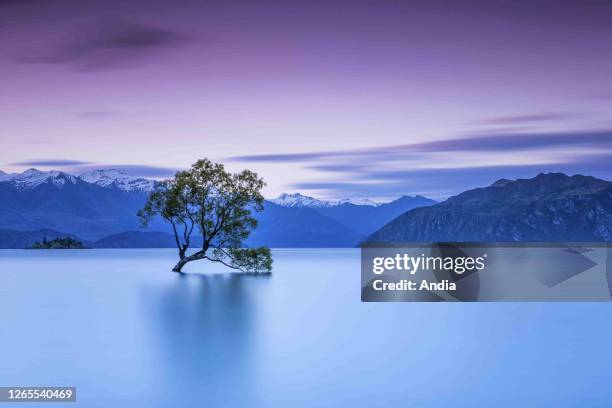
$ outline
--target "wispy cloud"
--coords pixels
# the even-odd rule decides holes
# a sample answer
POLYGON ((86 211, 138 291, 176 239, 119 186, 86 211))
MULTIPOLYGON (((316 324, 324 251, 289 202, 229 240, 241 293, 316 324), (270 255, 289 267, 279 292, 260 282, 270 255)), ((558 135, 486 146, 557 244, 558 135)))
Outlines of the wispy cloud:
POLYGON ((290 188, 315 191, 328 196, 392 197, 404 194, 420 194, 440 199, 449 194, 489 184, 500 178, 532 177, 541 172, 560 171, 570 173, 584 173, 605 178, 612 178, 612 130, 555 133, 483 134, 468 135, 461 138, 446 139, 429 142, 358 149, 335 150, 318 152, 270 154, 233 157, 233 161, 277 163, 302 163, 304 167, 321 173, 320 179, 294 183, 290 188))
POLYGON ((187 41, 188 37, 183 34, 163 28, 145 25, 124 20, 98 21, 91 30, 81 30, 78 35, 73 36, 78 40, 69 40, 65 43, 58 46, 43 50, 32 50, 25 52, 18 56, 17 60, 23 63, 44 64, 66 64, 83 71, 95 71, 129 67, 146 61, 164 50, 175 47, 187 41))
POLYGON ((348 150, 346 151, 329 151, 302 153, 271 154, 249 155, 229 157, 227 161, 248 162, 283 162, 306 161, 317 160, 329 157, 335 157, 347 154, 355 154, 356 151, 352 150, 348 150))
POLYGON ((483 125, 515 125, 530 124, 544 122, 558 121, 575 118, 581 116, 581 114, 574 112, 547 112, 543 113, 519 115, 488 118, 477 122, 476 124, 483 125))
POLYGON ((334 163, 330 164, 319 164, 307 166, 310 169, 328 172, 353 172, 366 170, 369 166, 364 164, 356 163, 334 163))
POLYGON ((422 152, 427 151, 443 151, 447 152, 466 151, 515 151, 566 146, 568 147, 587 146, 598 148, 612 148, 612 130, 605 130, 601 131, 591 131, 556 133, 534 133, 502 134, 482 135, 436 141, 414 145, 403 146, 409 150, 422 152))
POLYGON ((88 165, 92 163, 83 161, 64 159, 39 159, 33 160, 19 162, 10 164, 13 166, 31 166, 54 167, 67 167, 88 165))
POLYGON ((431 152, 436 153, 468 152, 519 151, 557 147, 591 147, 595 149, 612 149, 612 130, 603 130, 601 131, 569 132, 565 133, 530 133, 479 135, 420 143, 367 148, 300 153, 250 155, 229 157, 229 161, 278 163, 287 162, 308 162, 332 159, 350 158, 377 159, 383 160, 411 158, 416 154, 431 152))

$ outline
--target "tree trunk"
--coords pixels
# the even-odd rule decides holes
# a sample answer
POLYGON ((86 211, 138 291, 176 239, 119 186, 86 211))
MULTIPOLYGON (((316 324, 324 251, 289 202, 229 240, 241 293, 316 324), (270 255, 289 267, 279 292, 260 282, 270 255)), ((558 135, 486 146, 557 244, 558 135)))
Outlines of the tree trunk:
POLYGON ((189 262, 196 260, 202 259, 204 254, 202 252, 198 252, 190 256, 183 256, 175 266, 172 270, 172 271, 182 273, 182 268, 189 262))
POLYGON ((190 261, 186 260, 185 252, 186 252, 184 249, 179 247, 179 261, 172 270, 175 272, 182 272, 182 269, 187 262, 189 262, 190 261))
POLYGON ((182 258, 184 259, 180 259, 178 263, 176 264, 172 270, 172 271, 180 273, 182 273, 182 269, 187 262, 188 264, 189 260, 186 258, 182 258))

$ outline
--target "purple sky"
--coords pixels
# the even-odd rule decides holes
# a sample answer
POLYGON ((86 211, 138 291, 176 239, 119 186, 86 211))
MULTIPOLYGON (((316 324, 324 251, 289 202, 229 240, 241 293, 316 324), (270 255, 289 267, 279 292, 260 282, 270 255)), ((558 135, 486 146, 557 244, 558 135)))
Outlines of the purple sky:
POLYGON ((531 177, 542 171, 562 171, 612 179, 612 3, 607 1, 345 1, 124 1, 0 0, 0 138, 0 169, 11 172, 33 167, 77 172, 96 167, 120 167, 139 175, 162 177, 203 157, 224 162, 230 169, 253 168, 268 181, 266 196, 297 191, 327 198, 354 197, 390 198, 405 194, 420 194, 440 198, 504 178, 531 177))

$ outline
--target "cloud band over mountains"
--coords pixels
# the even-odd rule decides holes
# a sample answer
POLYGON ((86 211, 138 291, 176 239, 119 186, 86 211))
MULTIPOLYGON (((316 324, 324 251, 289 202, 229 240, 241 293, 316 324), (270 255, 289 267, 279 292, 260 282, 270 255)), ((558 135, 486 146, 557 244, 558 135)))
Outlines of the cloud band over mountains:
POLYGON ((230 157, 230 161, 260 163, 301 163, 306 167, 330 175, 319 181, 296 182, 291 186, 297 189, 309 189, 341 192, 349 196, 386 196, 398 191, 427 194, 437 199, 458 190, 480 186, 511 174, 515 177, 531 177, 540 172, 558 171, 594 175, 607 178, 611 177, 609 164, 612 160, 612 129, 598 131, 545 133, 472 135, 466 137, 428 142, 359 149, 336 150, 316 152, 269 154, 230 157), (345 182, 337 182, 338 178, 345 182))
POLYGON ((458 152, 462 151, 479 152, 488 152, 501 150, 508 151, 522 151, 539 148, 560 147, 592 147, 598 149, 612 149, 612 130, 590 132, 513 134, 498 134, 439 140, 430 142, 388 146, 365 149, 358 149, 300 153, 249 155, 230 157, 231 161, 250 162, 279 162, 312 161, 334 158, 357 157, 370 157, 383 156, 387 158, 400 158, 407 154, 435 152, 458 152))

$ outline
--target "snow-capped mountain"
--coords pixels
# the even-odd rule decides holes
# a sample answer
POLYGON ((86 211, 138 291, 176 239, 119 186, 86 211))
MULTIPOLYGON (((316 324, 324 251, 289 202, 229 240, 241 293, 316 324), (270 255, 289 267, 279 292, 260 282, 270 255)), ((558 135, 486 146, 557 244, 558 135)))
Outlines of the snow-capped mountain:
POLYGON ((381 205, 382 203, 377 202, 366 198, 347 198, 339 200, 332 202, 331 202, 334 206, 338 206, 347 203, 360 206, 369 206, 376 207, 381 205))
POLYGON ((8 174, 0 171, 0 182, 9 182, 19 189, 34 189, 42 184, 50 182, 57 186, 62 186, 68 183, 75 184, 79 181, 107 188, 115 188, 129 192, 148 192, 152 190, 157 181, 131 176, 124 172, 116 169, 104 169, 96 170, 76 176, 59 171, 42 171, 35 169, 30 169, 20 173, 8 174))
POLYGON ((278 198, 267 200, 273 203, 285 207, 312 207, 316 208, 321 207, 325 207, 330 206, 328 202, 298 193, 291 194, 283 193, 278 198))
POLYGON ((115 169, 99 169, 79 175, 79 178, 83 181, 103 187, 115 187, 125 191, 151 191, 154 187, 156 182, 153 180, 131 176, 121 170, 115 169))
POLYGON ((40 171, 36 169, 29 169, 22 173, 8 174, 4 173, 0 174, 0 181, 5 182, 9 182, 19 189, 32 189, 44 183, 50 182, 58 186, 61 186, 67 184, 74 184, 78 181, 76 177, 60 171, 40 171))
POLYGON ((318 199, 298 193, 288 194, 283 192, 278 198, 269 200, 271 202, 284 207, 298 207, 323 208, 336 207, 347 203, 359 206, 371 206, 375 207, 381 204, 368 199, 358 198, 347 198, 339 200, 322 200, 318 199))
MULTIPOLYGON (((0 181, 0 230, 33 231, 41 229, 47 229, 71 234, 85 240, 95 240, 107 235, 128 231, 140 230, 141 224, 136 214, 143 207, 148 192, 136 189, 148 187, 152 182, 129 178, 122 174, 111 172, 109 174, 99 173, 97 178, 91 175, 85 179, 59 171, 43 171, 31 169, 22 173, 1 175, 4 181, 0 181)), ((153 221, 158 225, 150 227, 154 230, 163 230, 167 227, 158 220, 153 221)))

